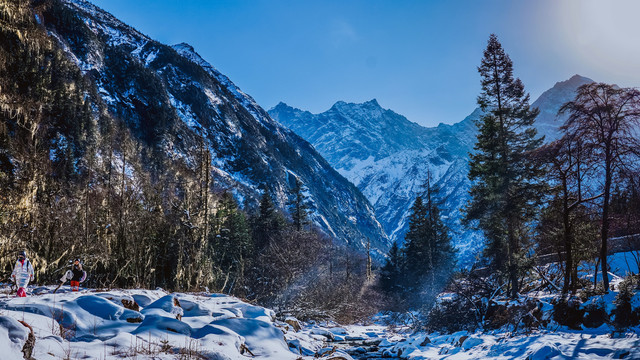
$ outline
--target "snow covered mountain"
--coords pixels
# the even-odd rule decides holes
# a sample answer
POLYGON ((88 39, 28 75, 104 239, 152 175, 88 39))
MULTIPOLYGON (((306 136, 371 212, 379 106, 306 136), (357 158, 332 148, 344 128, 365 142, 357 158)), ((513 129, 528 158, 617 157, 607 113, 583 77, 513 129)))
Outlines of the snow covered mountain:
MULTIPOLYGON (((469 181, 467 177, 469 153, 473 151, 476 135, 475 121, 483 114, 478 108, 462 121, 453 125, 442 124, 432 128, 423 127, 390 110, 382 108, 375 99, 361 104, 338 102, 326 112, 314 114, 281 103, 268 111, 273 118, 308 140, 339 172, 358 186, 374 206, 377 217, 392 240, 402 240, 408 229, 407 216, 416 196, 420 191, 429 171, 441 191, 443 214, 452 231, 455 245, 460 251, 461 264, 466 265, 472 262, 482 245, 482 239, 479 233, 466 229, 460 224, 461 210, 468 200, 469 181)), ((592 80, 577 75, 566 81, 560 82, 540 96, 533 105, 539 107, 541 111, 536 125, 540 133, 549 140, 558 137, 557 129, 563 119, 556 120, 557 111, 563 103, 573 98, 577 87, 592 80)))
POLYGON ((256 204, 260 194, 259 187, 266 186, 278 205, 284 208, 289 192, 298 177, 307 188, 311 203, 312 219, 325 233, 357 248, 364 249, 367 239, 371 239, 372 247, 385 251, 389 242, 368 201, 357 188, 332 168, 309 143, 275 121, 248 95, 243 92, 228 78, 203 59, 187 44, 168 46, 151 39, 88 2, 80 0, 55 0, 36 17, 93 84, 112 116, 123 120, 134 135, 153 150, 153 157, 159 162, 181 159, 195 167, 203 143, 211 150, 214 181, 222 188, 231 188, 241 204, 256 204))
POLYGON ((567 118, 567 115, 562 115, 558 117, 557 114, 563 104, 571 100, 575 97, 575 91, 579 86, 594 82, 590 79, 579 75, 573 75, 570 79, 556 83, 552 88, 542 93, 532 105, 540 110, 540 113, 536 119, 535 127, 537 128, 539 135, 544 135, 547 142, 555 140, 559 137, 559 128, 567 118))

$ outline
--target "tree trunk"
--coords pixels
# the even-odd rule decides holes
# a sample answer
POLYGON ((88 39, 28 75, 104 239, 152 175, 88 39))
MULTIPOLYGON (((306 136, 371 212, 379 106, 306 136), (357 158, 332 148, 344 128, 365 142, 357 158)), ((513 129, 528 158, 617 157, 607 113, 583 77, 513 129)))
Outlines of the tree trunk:
POLYGON ((570 232, 570 223, 567 187, 567 182, 566 178, 563 178, 563 236, 565 252, 565 270, 564 283, 562 291, 563 294, 565 294, 574 286, 571 282, 572 278, 573 263, 572 244, 570 232))
POLYGON ((509 279, 511 287, 511 298, 513 299, 517 298, 519 290, 518 277, 518 268, 516 262, 515 256, 515 252, 517 248, 517 242, 514 234, 512 222, 509 218, 508 231, 508 263, 509 279))
POLYGON ((601 239, 601 248, 600 252, 601 262, 601 268, 603 279, 603 283, 605 291, 609 291, 608 268, 607 263, 608 243, 609 221, 609 209, 610 191, 612 180, 612 157, 607 150, 607 153, 605 167, 605 179, 604 194, 602 218, 601 239))

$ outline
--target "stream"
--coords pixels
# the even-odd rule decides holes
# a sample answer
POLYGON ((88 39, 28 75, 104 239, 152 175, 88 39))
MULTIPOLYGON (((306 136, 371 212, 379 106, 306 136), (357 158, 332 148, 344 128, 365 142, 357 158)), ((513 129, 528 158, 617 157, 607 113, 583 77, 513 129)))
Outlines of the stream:
POLYGON ((347 339, 339 341, 335 341, 328 344, 330 347, 333 346, 338 350, 344 351, 356 360, 383 359, 398 359, 399 357, 386 351, 389 348, 380 348, 378 345, 384 340, 381 338, 371 338, 347 337, 347 339))

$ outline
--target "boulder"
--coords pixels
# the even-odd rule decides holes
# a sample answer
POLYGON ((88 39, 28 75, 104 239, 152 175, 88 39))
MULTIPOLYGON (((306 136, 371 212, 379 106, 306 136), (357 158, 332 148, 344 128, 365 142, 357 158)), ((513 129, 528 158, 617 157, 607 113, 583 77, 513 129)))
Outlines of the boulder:
POLYGON ((300 331, 302 328, 302 327, 300 323, 296 318, 292 317, 288 317, 283 321, 286 323, 291 326, 294 330, 296 332, 300 331))

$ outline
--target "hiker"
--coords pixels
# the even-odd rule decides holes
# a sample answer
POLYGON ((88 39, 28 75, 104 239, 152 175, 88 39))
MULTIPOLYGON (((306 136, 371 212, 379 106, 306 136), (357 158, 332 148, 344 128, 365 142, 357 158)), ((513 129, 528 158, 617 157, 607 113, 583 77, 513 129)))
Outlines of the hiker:
POLYGON ((72 269, 66 271, 66 272, 60 280, 62 282, 58 286, 53 292, 54 293, 69 279, 72 291, 78 291, 80 283, 84 282, 87 276, 86 271, 83 270, 82 265, 79 258, 78 258, 73 261, 72 269))
POLYGON ((27 258, 25 251, 21 251, 18 256, 18 259, 14 267, 14 269, 11 275, 11 278, 18 288, 17 293, 17 297, 27 297, 26 288, 29 282, 33 279, 34 275, 34 270, 31 263, 27 258))
POLYGON ((171 314, 175 315, 176 319, 180 321, 181 321, 182 318, 184 314, 184 312, 177 297, 173 297, 173 303, 171 311, 171 314))

